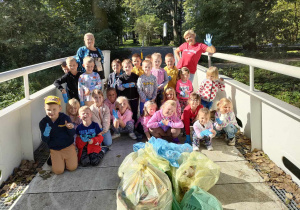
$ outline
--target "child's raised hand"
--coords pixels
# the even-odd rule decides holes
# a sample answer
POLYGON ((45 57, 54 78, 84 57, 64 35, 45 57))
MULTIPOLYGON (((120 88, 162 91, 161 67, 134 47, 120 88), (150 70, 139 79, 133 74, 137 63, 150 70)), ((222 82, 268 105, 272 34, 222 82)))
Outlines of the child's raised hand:
POLYGON ((66 121, 65 120, 65 124, 68 129, 73 129, 74 128, 74 124, 73 123, 69 123, 66 121))
POLYGON ((47 122, 43 135, 46 137, 49 137, 51 129, 52 129, 47 122))
POLYGON ((113 108, 112 113, 115 118, 115 119, 119 119, 119 117, 116 110, 115 111, 113 108))
POLYGON ((93 144, 93 139, 90 139, 89 144, 93 144))
POLYGON ((63 93, 62 95, 65 103, 68 103, 68 99, 69 101, 67 94, 68 93, 63 93))

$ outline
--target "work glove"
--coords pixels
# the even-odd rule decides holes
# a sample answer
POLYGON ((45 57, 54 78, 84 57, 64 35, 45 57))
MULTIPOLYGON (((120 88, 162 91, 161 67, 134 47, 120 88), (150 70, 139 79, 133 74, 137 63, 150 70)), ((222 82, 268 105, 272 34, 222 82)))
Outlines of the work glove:
POLYGON ((51 129, 52 129, 47 122, 43 135, 46 137, 49 137, 51 129))
POLYGON ((208 136, 212 134, 212 132, 211 132, 207 129, 203 131, 199 134, 202 136, 208 136))
POLYGON ((130 83, 126 83, 122 85, 124 88, 129 88, 130 87, 130 83))
POLYGON ((205 44, 210 47, 211 45, 212 47, 212 42, 211 44, 212 39, 212 35, 210 34, 206 34, 206 39, 204 41, 205 44))
POLYGON ((85 105, 84 101, 80 101, 80 105, 81 107, 85 105))
POLYGON ((115 111, 113 108, 112 113, 115 118, 115 119, 119 119, 119 117, 116 110, 115 111))
POLYGON ((173 78, 171 76, 168 76, 168 81, 169 81, 173 78))
POLYGON ((62 94, 65 104, 66 103, 68 103, 68 98, 67 93, 66 93, 62 94))
POLYGON ((223 122, 220 118, 216 118, 216 122, 219 124, 222 124, 223 122))

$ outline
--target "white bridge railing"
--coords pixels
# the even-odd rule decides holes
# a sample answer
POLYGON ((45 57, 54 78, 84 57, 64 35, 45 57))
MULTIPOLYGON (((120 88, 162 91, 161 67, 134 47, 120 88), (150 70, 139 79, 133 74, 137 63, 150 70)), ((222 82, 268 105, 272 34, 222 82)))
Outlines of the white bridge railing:
MULTIPOLYGON (((0 184, 8 178, 13 171, 13 169, 19 165, 22 159, 33 160, 34 158, 34 150, 37 149, 41 142, 39 127, 39 121, 45 116, 44 105, 44 98, 48 95, 56 95, 62 97, 61 92, 51 85, 35 93, 30 95, 29 90, 29 84, 28 75, 32 73, 44 70, 61 64, 67 58, 63 58, 54 60, 29 66, 13 70, 0 73, 0 83, 11 80, 18 77, 23 77, 24 85, 25 98, 1 110, 0 111, 0 155, 0 184)), ((106 50, 103 50, 104 58, 105 77, 108 78, 110 67, 110 51, 106 50)))

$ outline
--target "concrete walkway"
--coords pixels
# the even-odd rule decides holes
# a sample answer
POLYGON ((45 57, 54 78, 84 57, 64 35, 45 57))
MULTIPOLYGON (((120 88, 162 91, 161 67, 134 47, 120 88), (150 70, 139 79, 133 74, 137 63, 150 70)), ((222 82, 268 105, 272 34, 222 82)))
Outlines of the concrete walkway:
MULTIPOLYGON (((116 210, 116 192, 120 180, 117 174, 118 168, 127 154, 133 151, 131 146, 137 142, 132 140, 125 135, 118 139, 114 140, 111 150, 107 153, 102 162, 99 166, 86 168, 80 167, 74 172, 66 172, 62 175, 51 175, 51 177, 45 180, 38 175, 33 180, 27 189, 11 209, 18 209, 22 210, 29 209, 37 210, 44 209, 48 210, 59 209, 57 210, 66 209, 87 209, 116 210)), ((274 210, 287 209, 271 189, 265 184, 263 180, 254 169, 250 169, 247 165, 247 162, 235 147, 228 147, 223 139, 214 139, 213 143, 214 151, 208 151, 204 148, 201 148, 203 153, 218 164, 221 168, 221 172, 219 180, 216 185, 209 190, 210 193, 217 197, 222 204, 224 209, 253 210, 257 209, 264 210, 274 210)), ((45 165, 44 170, 50 170, 49 166, 45 165)))

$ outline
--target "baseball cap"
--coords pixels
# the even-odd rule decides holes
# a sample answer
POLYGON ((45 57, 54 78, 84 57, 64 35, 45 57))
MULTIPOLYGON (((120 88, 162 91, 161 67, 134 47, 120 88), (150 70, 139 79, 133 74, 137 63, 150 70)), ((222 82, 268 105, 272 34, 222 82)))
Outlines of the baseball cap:
POLYGON ((61 105, 61 101, 59 97, 55 96, 50 96, 52 95, 48 96, 43 100, 45 100, 45 104, 54 103, 60 105, 61 105))

